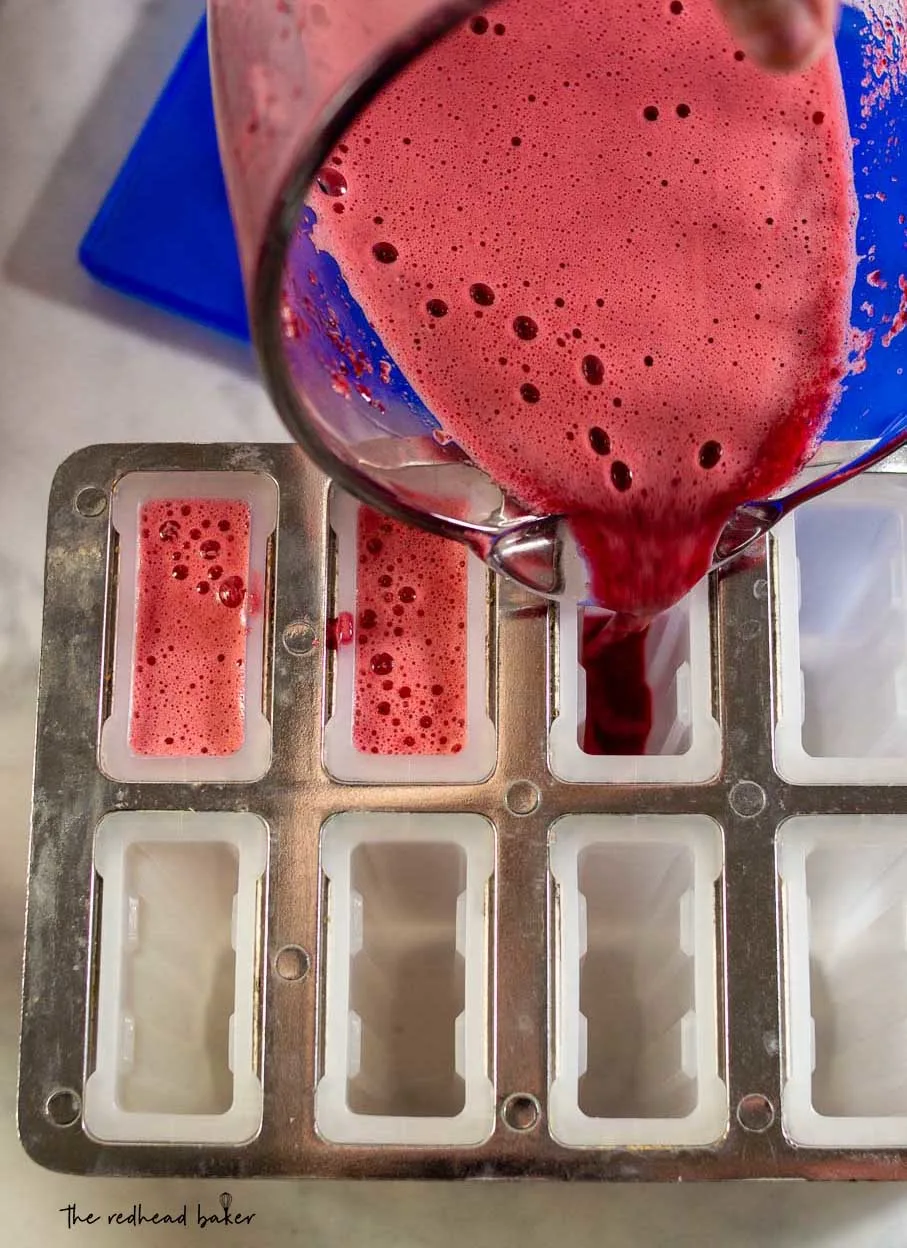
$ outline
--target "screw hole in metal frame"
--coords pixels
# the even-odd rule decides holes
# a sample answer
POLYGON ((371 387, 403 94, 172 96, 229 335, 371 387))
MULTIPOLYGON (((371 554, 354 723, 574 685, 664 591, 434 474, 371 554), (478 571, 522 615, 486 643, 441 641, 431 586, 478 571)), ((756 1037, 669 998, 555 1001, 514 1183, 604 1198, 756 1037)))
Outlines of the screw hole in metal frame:
POLYGON ((107 493, 98 487, 89 486, 80 490, 74 499, 74 506, 77 513, 85 518, 95 518, 103 515, 107 508, 107 493))
POLYGON ((541 794, 537 785, 528 780, 517 780, 512 783, 507 790, 505 797, 505 803, 508 810, 514 815, 523 817, 536 813, 541 803, 541 794))
POLYGON ((770 1099, 762 1093, 751 1093, 742 1097, 738 1104, 736 1114, 739 1124, 745 1131, 758 1134, 767 1131, 773 1124, 775 1120, 775 1109, 770 1099))
POLYGON ((69 1128, 76 1124, 81 1117, 82 1107, 81 1096, 71 1089, 65 1088, 59 1088, 50 1093, 44 1104, 44 1114, 54 1126, 61 1128, 69 1128))
POLYGON ((515 1132, 524 1133, 532 1130, 539 1124, 542 1114, 541 1107, 536 1097, 529 1093, 515 1093, 508 1096, 502 1104, 500 1113, 502 1121, 507 1128, 515 1132))
POLYGON ((315 649, 317 642, 316 632, 311 622, 304 617, 290 622, 284 629, 282 636, 282 644, 287 653, 295 657, 304 657, 310 655, 315 649))
POLYGON ((291 982, 298 982, 307 978, 311 969, 311 958, 307 951, 297 945, 284 945, 276 954, 274 960, 274 969, 279 978, 291 982))
POLYGON ((753 818, 762 813, 765 808, 767 800, 765 790, 756 782, 749 780, 740 780, 732 787, 728 795, 728 800, 732 810, 741 818, 753 818))

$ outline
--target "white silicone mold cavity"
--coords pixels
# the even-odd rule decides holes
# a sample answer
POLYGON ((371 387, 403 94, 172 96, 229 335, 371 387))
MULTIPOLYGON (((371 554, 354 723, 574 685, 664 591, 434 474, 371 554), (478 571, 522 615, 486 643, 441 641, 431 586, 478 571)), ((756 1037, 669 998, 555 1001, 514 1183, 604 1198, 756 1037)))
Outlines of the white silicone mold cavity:
MULTIPOLYGON (((262 710, 266 612, 265 591, 268 540, 277 525, 278 489, 272 477, 253 472, 168 472, 160 473, 129 473, 115 486, 111 509, 112 526, 119 536, 119 558, 116 582, 116 615, 110 714, 102 728, 99 755, 101 769, 113 780, 136 782, 249 782, 261 778, 269 769, 271 756, 271 728, 262 710), (242 707, 242 744, 230 754, 186 757, 136 753, 129 743, 133 714, 133 675, 141 659, 136 647, 140 509, 147 503, 165 499, 235 500, 246 505, 250 514, 248 592, 241 608, 246 631, 242 707)), ((180 695, 188 701, 203 694, 188 688, 180 695)))
POLYGON ((103 881, 95 1065, 85 1088, 84 1125, 90 1135, 105 1142, 243 1144, 258 1134, 262 1113, 262 1090, 253 1059, 259 927, 263 919, 259 883, 266 870, 268 837, 263 821, 246 813, 116 812, 103 818, 95 838, 95 869, 103 881))
POLYGON ((480 1144, 494 1129, 495 1097, 488 1070, 489 929, 488 894, 494 859, 493 829, 483 817, 469 814, 350 813, 333 816, 322 831, 321 863, 328 882, 323 1073, 316 1092, 316 1127, 323 1138, 336 1143, 455 1146, 480 1144))
POLYGON ((586 674, 580 663, 581 610, 574 604, 560 603, 556 646, 557 710, 549 734, 549 761, 553 774, 567 782, 662 783, 705 782, 718 774, 721 762, 721 738, 719 726, 713 715, 708 583, 702 582, 682 601, 652 622, 646 644, 646 669, 653 702, 653 722, 644 755, 597 755, 584 752, 581 745, 586 715, 586 674))
POLYGON ((778 867, 782 885, 784 923, 785 1073, 781 1112, 786 1135, 803 1146, 875 1148, 907 1146, 907 816, 865 816, 802 816, 785 821, 778 834, 778 867))
MULTIPOLYGON (((465 783, 482 782, 493 772, 496 762, 496 729, 488 714, 488 574, 484 564, 464 549, 467 560, 467 601, 465 609, 466 663, 466 741, 459 753, 409 754, 374 754, 358 749, 354 741, 356 681, 356 655, 359 620, 357 608, 357 529, 360 504, 339 490, 332 491, 329 521, 336 537, 337 575, 335 616, 349 618, 353 632, 352 644, 340 645, 334 656, 333 710, 324 732, 324 762, 327 772, 340 781, 366 783, 465 783)), ((414 546, 427 537, 414 528, 411 535, 414 546)))
POLYGON ((907 778, 907 602, 905 598, 905 518, 907 514, 907 480, 898 474, 867 474, 796 510, 775 531, 773 539, 777 695, 774 755, 777 771, 791 783, 856 784, 903 783, 907 778))
POLYGON ((723 870, 720 828, 707 816, 587 816, 564 816, 553 825, 550 836, 550 867, 556 887, 556 1020, 549 1116, 552 1135, 565 1146, 705 1146, 721 1138, 727 1126, 727 1091, 719 1072, 719 998, 715 925, 715 884, 723 870))

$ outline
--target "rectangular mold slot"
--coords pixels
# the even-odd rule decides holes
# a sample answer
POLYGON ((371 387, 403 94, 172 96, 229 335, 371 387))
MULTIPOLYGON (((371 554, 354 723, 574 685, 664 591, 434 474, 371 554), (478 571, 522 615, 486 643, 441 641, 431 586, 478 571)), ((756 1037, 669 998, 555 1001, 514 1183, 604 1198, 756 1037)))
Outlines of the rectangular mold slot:
POLYGON ((721 828, 706 816, 568 816, 561 817, 550 829, 549 861, 556 890, 556 1009, 554 1074, 549 1097, 550 1132, 562 1145, 595 1147, 708 1145, 723 1137, 727 1124, 727 1090, 720 1073, 715 884, 722 872, 721 828))
POLYGON ((774 536, 774 591, 777 697, 774 754, 776 770, 791 783, 903 783, 907 778, 907 604, 904 593, 905 553, 904 520, 907 513, 907 482, 898 474, 866 474, 799 508, 776 529, 774 536))
POLYGON ((264 822, 250 813, 116 812, 102 819, 95 838, 94 867, 103 884, 100 929, 95 1066, 85 1085, 84 1124, 89 1134, 103 1142, 245 1144, 258 1133, 262 1113, 262 1090, 254 1059, 258 965, 258 930, 263 918, 259 882, 266 872, 268 839, 264 822))
POLYGON ((323 1139, 344 1144, 475 1145, 487 1138, 494 1127, 495 1098, 488 1070, 489 923, 488 898, 494 859, 493 828, 483 817, 471 814, 348 813, 333 816, 322 831, 321 863, 328 881, 325 953, 325 1018, 322 1075, 316 1091, 316 1126, 323 1139))
POLYGON ((116 483, 110 519, 118 540, 115 619, 110 657, 112 672, 110 712, 101 730, 100 767, 113 780, 136 782, 248 782, 262 778, 271 763, 271 730, 263 709, 269 541, 277 525, 278 489, 272 477, 254 472, 129 473, 116 483))
POLYGON ((785 1076, 781 1110, 785 1133, 794 1143, 806 1146, 874 1148, 907 1146, 907 816, 798 816, 783 823, 778 833, 778 862, 784 914, 785 1076))
POLYGON ((563 781, 584 783, 695 783, 714 779, 721 766, 721 733, 713 712, 711 650, 708 583, 703 582, 678 604, 654 620, 645 641, 645 673, 652 700, 652 723, 642 753, 589 753, 584 748, 587 712, 587 676, 581 661, 584 611, 573 604, 559 603, 556 648, 557 711, 549 732, 549 760, 552 772, 563 781))
POLYGON ((333 609, 336 646, 332 708, 324 733, 324 767, 339 781, 367 783, 481 782, 493 772, 496 760, 496 731, 488 713, 488 572, 482 563, 462 546, 384 517, 335 489, 331 497, 330 522, 336 537, 337 587, 333 609))

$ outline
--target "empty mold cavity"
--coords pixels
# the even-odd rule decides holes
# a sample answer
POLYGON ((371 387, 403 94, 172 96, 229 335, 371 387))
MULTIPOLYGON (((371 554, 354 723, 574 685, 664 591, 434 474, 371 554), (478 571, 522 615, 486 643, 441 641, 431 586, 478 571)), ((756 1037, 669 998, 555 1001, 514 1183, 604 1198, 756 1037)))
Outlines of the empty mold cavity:
POLYGON ((782 1115, 785 1132, 794 1143, 818 1147, 907 1147, 907 816, 865 816, 806 816, 789 819, 778 832, 778 861, 784 913, 784 979, 786 1043, 782 1115))
POLYGON ((354 782, 482 782, 495 768, 497 735, 488 714, 488 572, 482 563, 462 546, 382 516, 335 489, 331 498, 330 523, 336 538, 336 592, 333 607, 334 674, 332 708, 323 739, 325 768, 338 780, 354 782))
POLYGON ((792 783, 903 783, 907 778, 907 604, 904 592, 907 481, 899 474, 866 474, 798 509, 775 530, 774 545, 777 698, 774 754, 777 771, 792 783))
POLYGON ((559 604, 556 649, 556 712, 549 735, 549 760, 552 771, 562 780, 573 782, 660 783, 709 781, 720 771, 722 737, 713 713, 708 583, 702 582, 682 601, 653 621, 644 640, 643 662, 645 681, 639 671, 638 688, 628 688, 628 664, 623 654, 613 673, 621 686, 615 719, 624 716, 634 721, 631 729, 638 732, 639 722, 647 716, 639 711, 639 700, 651 697, 651 727, 639 752, 587 753, 587 673, 583 665, 583 633, 585 612, 572 603, 559 604))
POLYGON ((111 511, 112 527, 117 535, 116 598, 112 646, 108 645, 112 666, 109 714, 100 734, 100 766, 110 778, 136 782, 246 782, 260 778, 270 766, 271 733, 263 708, 268 544, 277 524, 277 485, 270 476, 251 472, 128 473, 115 486, 111 511))
POLYGON ((550 836, 550 867, 556 888, 556 1009, 554 1075, 548 1100, 551 1135, 567 1146, 690 1146, 711 1144, 723 1136, 727 1122, 727 1094, 719 1063, 719 993, 716 946, 716 883, 722 871, 722 832, 705 816, 588 816, 564 816, 553 825, 550 836))
POLYGON ((120 812, 105 816, 96 833, 94 861, 102 887, 94 1069, 85 1086, 84 1123, 90 1135, 105 1142, 242 1144, 258 1134, 262 1111, 262 1092, 254 1057, 262 882, 267 860, 267 830, 259 818, 245 813, 120 812))
POLYGON ((470 814, 345 813, 332 818, 322 831, 321 861, 328 882, 323 1073, 316 1092, 316 1127, 323 1138, 336 1143, 417 1145, 468 1145, 481 1143, 494 1129, 495 1093, 488 1072, 489 927, 488 898, 494 857, 493 830, 485 818, 470 814))

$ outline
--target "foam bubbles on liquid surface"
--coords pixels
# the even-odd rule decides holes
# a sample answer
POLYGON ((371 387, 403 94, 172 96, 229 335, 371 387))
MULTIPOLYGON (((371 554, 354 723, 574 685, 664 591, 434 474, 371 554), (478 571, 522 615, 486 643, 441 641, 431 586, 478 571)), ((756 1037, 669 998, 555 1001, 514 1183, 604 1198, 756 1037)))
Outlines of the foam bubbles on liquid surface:
POLYGON ((362 506, 359 511, 357 538, 356 676, 353 733, 355 747, 363 752, 385 755, 439 755, 460 753, 466 742, 466 658, 467 582, 466 551, 457 544, 416 530, 362 506))
POLYGON ((246 619, 242 606, 246 603, 249 572, 250 510, 243 501, 214 499, 164 500, 145 502, 140 512, 136 617, 136 661, 133 677, 130 747, 137 755, 183 757, 232 755, 243 745, 244 735, 246 619), (219 533, 218 539, 204 536, 213 530, 219 533))

